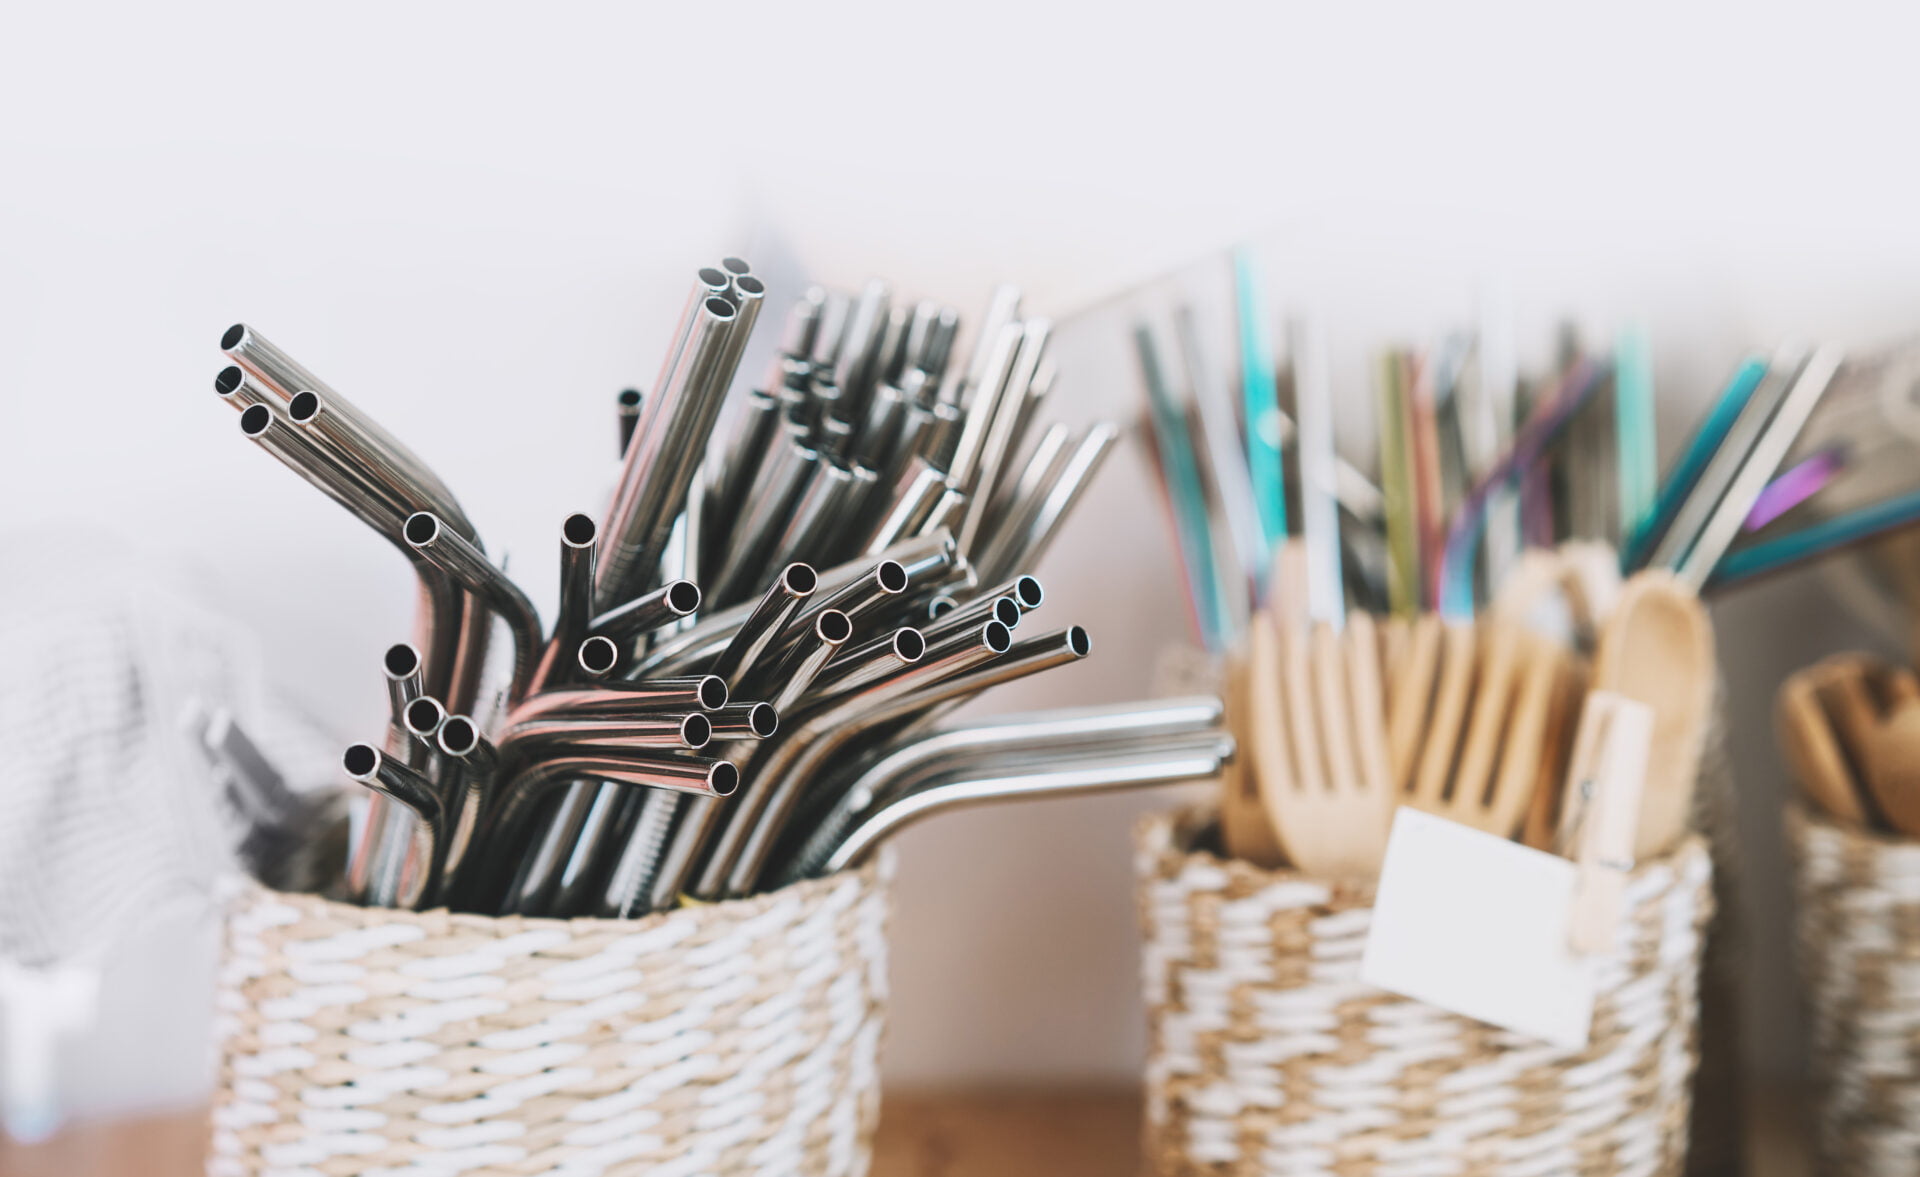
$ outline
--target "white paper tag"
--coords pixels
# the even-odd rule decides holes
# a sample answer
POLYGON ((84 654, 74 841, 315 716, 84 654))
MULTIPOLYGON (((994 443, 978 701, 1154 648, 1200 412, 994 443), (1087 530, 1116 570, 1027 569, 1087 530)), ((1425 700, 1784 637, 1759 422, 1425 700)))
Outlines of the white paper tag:
POLYGON ((1404 806, 1395 815, 1361 967, 1361 979, 1367 983, 1484 1022, 1577 1050, 1589 1042, 1595 989, 1595 959, 1576 956, 1570 949, 1570 912, 1577 871, 1570 861, 1404 806))

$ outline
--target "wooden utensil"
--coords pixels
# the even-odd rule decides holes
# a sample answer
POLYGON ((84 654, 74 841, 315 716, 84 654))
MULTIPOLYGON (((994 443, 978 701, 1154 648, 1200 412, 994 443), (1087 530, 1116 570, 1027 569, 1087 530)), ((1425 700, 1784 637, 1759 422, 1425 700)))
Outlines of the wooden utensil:
MULTIPOLYGON (((1489 619, 1477 627, 1447 626, 1441 637, 1440 667, 1419 734, 1419 748, 1409 777, 1401 776, 1404 800, 1418 808, 1504 838, 1516 833, 1540 784, 1547 734, 1553 718, 1565 657, 1561 647, 1509 622, 1489 619)), ((1416 692, 1395 693, 1398 709, 1389 714, 1390 731, 1401 730, 1412 722, 1407 717, 1421 702, 1416 692)))
POLYGON ((1249 688, 1252 767, 1273 832, 1288 861, 1307 874, 1322 878, 1364 880, 1376 876, 1384 849, 1393 796, 1382 773, 1368 766, 1383 763, 1382 754, 1363 748, 1358 732, 1379 731, 1377 686, 1370 689, 1365 666, 1349 678, 1355 661, 1377 661, 1378 651, 1359 648, 1370 643, 1372 628, 1366 622, 1339 638, 1328 626, 1283 625, 1265 610, 1252 621, 1249 688))
POLYGON ((1712 629, 1697 595, 1672 574, 1658 569, 1637 573, 1622 588, 1612 613, 1603 620, 1593 668, 1593 686, 1644 703, 1653 709, 1654 723, 1634 851, 1636 858, 1652 857, 1670 850, 1686 832, 1716 682, 1712 629))
POLYGON ((1834 677, 1860 672, 1865 659, 1861 654, 1846 654, 1832 657, 1787 677, 1776 696, 1775 728, 1783 753, 1805 796, 1836 821, 1857 828, 1865 828, 1870 822, 1860 779, 1838 737, 1821 698, 1820 686, 1834 677))
POLYGON ((1548 721, 1543 735, 1540 775, 1521 835, 1522 842, 1533 849, 1555 851, 1557 831, 1562 817, 1576 725, 1583 713, 1583 703, 1588 693, 1587 669, 1583 660, 1566 656, 1561 661, 1558 681, 1554 684, 1548 721))
MULTIPOLYGON (((1267 870, 1283 865, 1285 859, 1263 806, 1256 775, 1251 766, 1252 750, 1244 741, 1238 755, 1228 762, 1222 771, 1220 809, 1223 847, 1229 857, 1243 859, 1267 870)), ((1243 740, 1250 727, 1248 657, 1242 652, 1228 657, 1222 694, 1228 728, 1243 740)))
MULTIPOLYGON (((1873 802, 1890 827, 1904 835, 1920 837, 1920 682, 1910 670, 1888 667, 1873 675, 1879 707, 1873 728, 1857 754, 1873 802)), ((1850 694, 1848 705, 1858 708, 1857 700, 1850 694)))

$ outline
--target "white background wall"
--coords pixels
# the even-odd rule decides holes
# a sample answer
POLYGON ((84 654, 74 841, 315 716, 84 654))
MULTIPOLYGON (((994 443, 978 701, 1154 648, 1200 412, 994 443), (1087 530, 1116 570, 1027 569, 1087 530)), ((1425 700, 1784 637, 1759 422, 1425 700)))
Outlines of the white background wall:
MULTIPOLYGON (((1022 282, 1033 307, 1065 315, 1201 252, 1258 235, 1283 295, 1313 299, 1331 324, 1342 395, 1364 405, 1363 347, 1463 321, 1481 275, 1506 274, 1536 347, 1552 314, 1571 311, 1603 330, 1632 314, 1653 327, 1669 444, 1740 350, 1783 335, 1873 341, 1920 318, 1920 218, 1915 217, 1913 17, 1827 5, 1795 12, 1650 6, 1147 6, 682 4, 669 7, 337 4, 33 6, 0 17, 0 525, 102 524, 182 559, 264 639, 298 693, 346 734, 370 731, 381 710, 373 659, 408 625, 407 571, 343 515, 247 445, 209 391, 221 328, 245 317, 348 393, 435 464, 540 600, 552 597, 552 528, 603 494, 612 390, 650 378, 690 270, 721 252, 784 249, 816 277, 851 284, 873 274, 973 309, 995 279, 1022 282)), ((958 816, 904 838, 889 1068, 901 1081, 1027 1079, 1131 1075, 1141 1048, 1125 832, 1133 814, 1161 800, 1118 800, 958 816)), ((1095 628, 1098 662, 1001 703, 1115 698, 1147 689, 1152 653, 1183 634, 1166 539, 1131 450, 1114 463, 1045 573, 1056 616, 1095 628)), ((1795 1058, 1782 942, 1775 769, 1762 718, 1773 681, 1848 632, 1810 581, 1765 587, 1722 609, 1756 881, 1758 1054, 1776 1070, 1795 1058)), ((1091 319, 1062 339, 1062 402, 1073 415, 1133 411, 1137 396, 1105 325, 1091 319)))

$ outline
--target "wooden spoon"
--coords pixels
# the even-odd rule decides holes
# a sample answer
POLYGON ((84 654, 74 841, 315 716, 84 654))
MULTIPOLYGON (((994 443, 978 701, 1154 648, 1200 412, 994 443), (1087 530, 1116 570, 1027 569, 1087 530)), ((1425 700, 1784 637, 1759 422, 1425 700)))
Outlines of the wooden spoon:
POLYGON ((1638 572, 1622 588, 1613 611, 1603 622, 1594 664, 1593 689, 1613 692, 1650 706, 1655 717, 1634 851, 1636 858, 1656 857, 1676 845, 1686 830, 1711 710, 1715 676, 1712 628, 1696 595, 1672 574, 1660 569, 1638 572))

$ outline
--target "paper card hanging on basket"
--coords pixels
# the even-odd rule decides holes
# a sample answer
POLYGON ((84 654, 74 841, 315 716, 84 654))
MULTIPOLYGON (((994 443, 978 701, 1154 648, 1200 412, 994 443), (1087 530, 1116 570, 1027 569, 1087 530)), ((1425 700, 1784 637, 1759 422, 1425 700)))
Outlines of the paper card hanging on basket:
POLYGON ((1584 761, 1576 751, 1569 796, 1589 799, 1568 816, 1580 855, 1575 862, 1405 806, 1396 812, 1360 971, 1365 983, 1569 1049, 1583 1049, 1589 1041, 1595 993, 1597 957, 1613 947, 1630 853, 1650 715, 1644 705, 1614 697, 1590 702, 1592 750, 1584 761))

